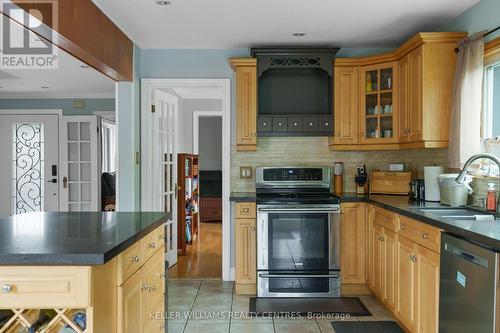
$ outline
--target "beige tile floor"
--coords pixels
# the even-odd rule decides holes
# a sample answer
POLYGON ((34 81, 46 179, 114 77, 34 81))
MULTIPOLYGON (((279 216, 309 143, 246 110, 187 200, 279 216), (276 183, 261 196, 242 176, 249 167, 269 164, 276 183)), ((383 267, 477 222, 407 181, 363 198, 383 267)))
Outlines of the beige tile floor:
POLYGON ((264 318, 260 317, 252 318, 248 317, 249 296, 234 295, 234 287, 232 282, 226 282, 211 280, 169 280, 168 308, 168 333, 254 333, 335 333, 331 325, 331 320, 395 320, 389 311, 372 295, 363 295, 359 297, 373 315, 369 317, 360 317, 352 316, 348 319, 300 318, 264 318))

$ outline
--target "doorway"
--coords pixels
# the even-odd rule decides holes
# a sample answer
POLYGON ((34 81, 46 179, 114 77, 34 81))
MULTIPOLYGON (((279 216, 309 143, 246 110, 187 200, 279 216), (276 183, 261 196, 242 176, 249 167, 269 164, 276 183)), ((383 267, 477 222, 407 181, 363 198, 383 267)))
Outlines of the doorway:
MULTIPOLYGON (((230 281, 232 277, 230 266, 231 256, 230 250, 231 234, 229 197, 230 171, 230 81, 226 79, 143 79, 141 91, 141 148, 142 152, 141 165, 141 206, 143 210, 154 210, 152 205, 154 196, 160 193, 154 189, 152 179, 161 180, 159 173, 152 173, 154 148, 150 137, 154 135, 153 129, 152 114, 157 113, 157 105, 155 101, 155 95, 159 91, 175 96, 186 103, 178 102, 178 111, 177 142, 174 139, 176 155, 181 156, 189 155, 194 159, 199 158, 194 153, 193 131, 194 112, 187 112, 188 104, 192 106, 202 100, 218 100, 217 107, 222 124, 222 142, 221 146, 222 154, 222 193, 221 197, 222 205, 221 239, 222 254, 218 277, 230 281), (154 112, 152 112, 152 105, 155 105, 154 112)), ((177 190, 180 186, 174 185, 177 195, 185 195, 177 190)), ((169 272, 170 276, 177 269, 174 265, 169 272)), ((177 256, 176 261, 178 266, 181 259, 177 256)), ((189 177, 198 176, 189 172, 189 177)), ((179 177, 175 177, 177 182, 181 181, 179 177)), ((197 179, 191 183, 197 184, 197 179)), ((178 223, 178 220, 171 223, 178 223)), ((197 196, 196 191, 192 191, 197 196)), ((186 229, 186 234, 190 233, 186 229)))
POLYGON ((57 149, 51 149, 58 146, 59 138, 59 115, 26 115, 2 114, 0 118, 0 151, 5 153, 0 163, 0 187, 4 189, 11 189, 10 194, 0 201, 0 217, 32 212, 45 211, 59 211, 59 192, 57 180, 57 170, 59 163, 59 154, 57 149))

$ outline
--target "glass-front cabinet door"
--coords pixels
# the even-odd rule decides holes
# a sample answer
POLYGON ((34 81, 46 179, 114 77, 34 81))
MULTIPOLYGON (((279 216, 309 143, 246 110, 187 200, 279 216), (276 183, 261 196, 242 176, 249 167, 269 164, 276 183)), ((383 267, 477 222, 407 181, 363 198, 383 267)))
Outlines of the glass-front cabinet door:
POLYGON ((397 63, 393 62, 379 65, 363 67, 361 70, 361 91, 360 134, 360 144, 372 144, 393 143, 397 142, 398 131, 397 126, 397 89, 396 91, 397 82, 395 82, 397 78, 397 63))

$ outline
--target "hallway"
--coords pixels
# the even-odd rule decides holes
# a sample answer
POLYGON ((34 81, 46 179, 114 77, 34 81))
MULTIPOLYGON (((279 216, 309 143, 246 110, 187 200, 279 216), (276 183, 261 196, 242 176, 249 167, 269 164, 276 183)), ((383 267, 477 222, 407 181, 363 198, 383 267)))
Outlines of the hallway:
POLYGON ((187 254, 184 256, 178 256, 178 263, 169 269, 169 278, 176 279, 182 278, 197 279, 209 279, 222 277, 222 223, 200 223, 200 227, 198 237, 191 245, 187 247, 187 254))

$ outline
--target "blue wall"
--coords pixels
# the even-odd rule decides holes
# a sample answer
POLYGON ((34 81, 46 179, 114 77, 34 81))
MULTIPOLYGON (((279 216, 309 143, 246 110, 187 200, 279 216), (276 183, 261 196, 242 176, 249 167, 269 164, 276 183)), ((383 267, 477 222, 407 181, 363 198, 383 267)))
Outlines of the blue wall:
MULTIPOLYGON (((466 31, 470 33, 473 33, 485 30, 490 30, 495 28, 500 25, 500 0, 480 0, 480 2, 439 28, 439 31, 466 31)), ((500 31, 498 31, 486 37, 486 41, 493 39, 500 36, 500 31)))
POLYGON ((67 116, 74 115, 90 115, 94 111, 115 111, 115 100, 111 98, 112 99, 60 99, 38 98, 36 99, 0 99, 0 109, 63 109, 63 115, 67 116), (73 106, 73 100, 83 100, 85 103, 85 107, 81 109, 75 109, 73 106))

